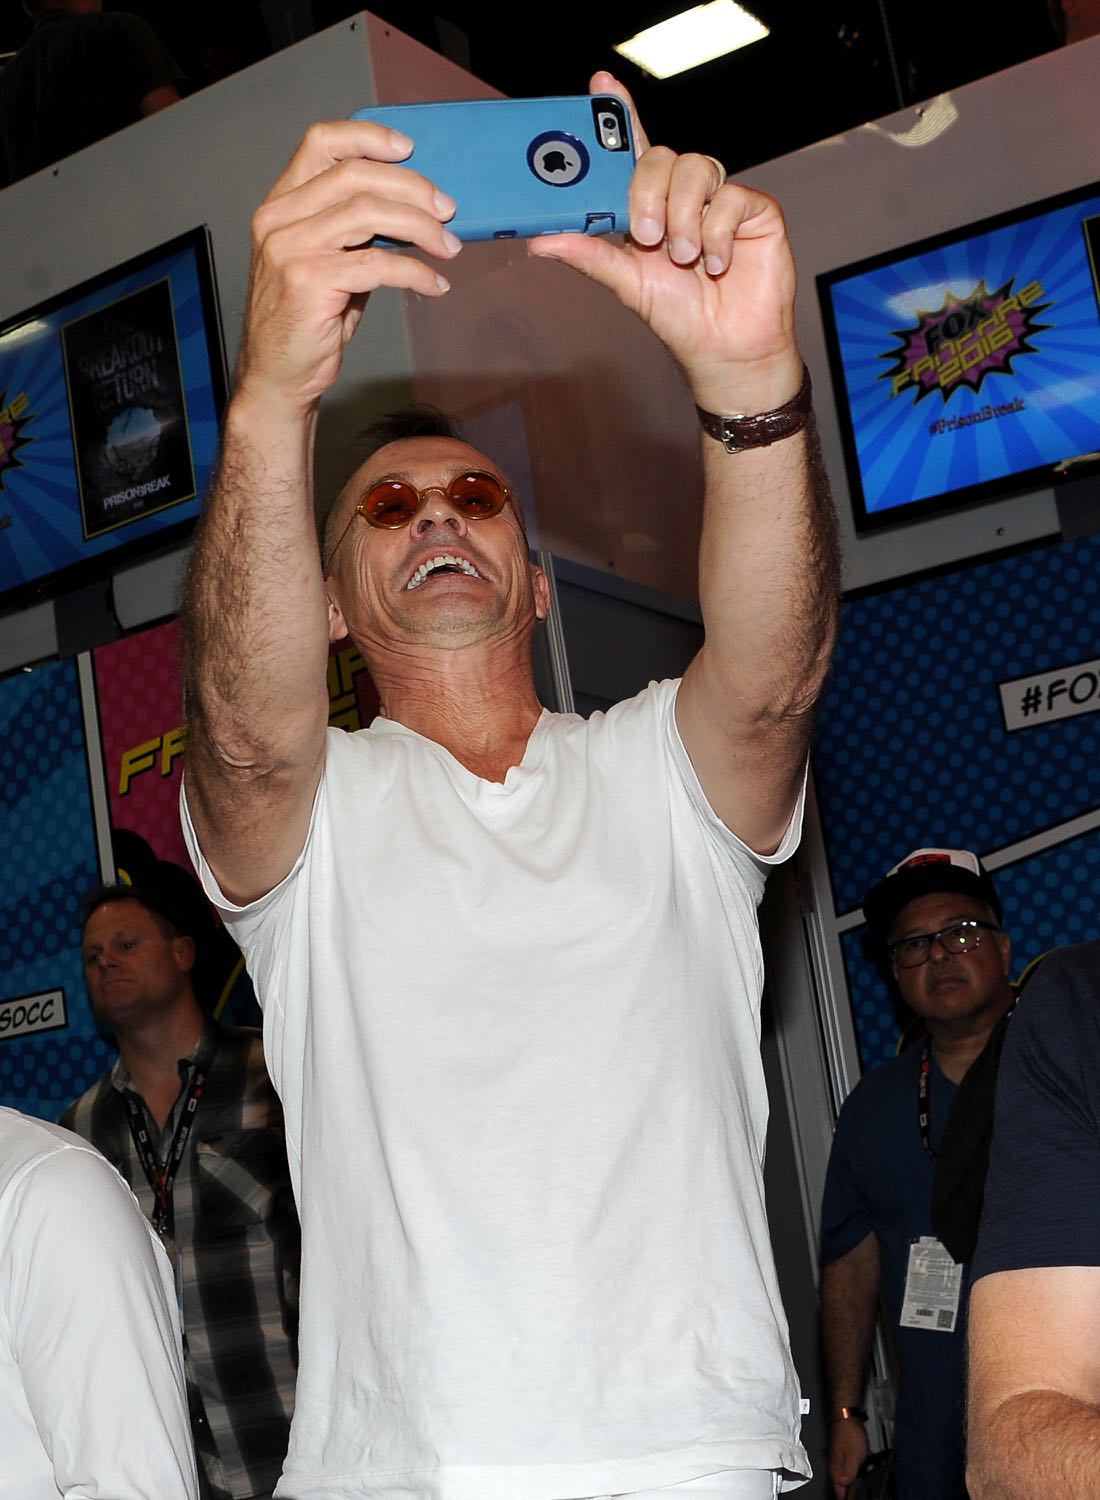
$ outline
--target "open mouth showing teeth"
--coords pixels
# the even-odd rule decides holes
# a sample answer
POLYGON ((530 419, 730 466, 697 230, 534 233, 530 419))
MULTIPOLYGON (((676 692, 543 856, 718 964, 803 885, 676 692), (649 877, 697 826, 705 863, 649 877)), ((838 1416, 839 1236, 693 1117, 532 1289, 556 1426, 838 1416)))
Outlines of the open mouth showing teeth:
POLYGON ((482 576, 468 560, 444 553, 425 560, 412 576, 406 586, 407 591, 416 589, 431 575, 443 572, 448 573, 463 573, 479 580, 482 576))

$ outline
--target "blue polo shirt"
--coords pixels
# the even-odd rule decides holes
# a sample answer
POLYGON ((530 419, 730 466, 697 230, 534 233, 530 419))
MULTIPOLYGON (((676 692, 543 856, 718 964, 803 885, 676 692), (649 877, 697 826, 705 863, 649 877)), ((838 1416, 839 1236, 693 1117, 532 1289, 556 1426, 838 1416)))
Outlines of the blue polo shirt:
MULTIPOLYGON (((934 1234, 930 1216, 934 1163, 922 1145, 918 1121, 918 1079, 922 1048, 918 1045, 862 1078, 841 1110, 830 1158, 823 1199, 821 1256, 823 1265, 842 1258, 873 1231, 879 1243, 883 1301, 897 1355, 898 1375, 894 1445, 898 1500, 965 1500, 963 1443, 965 1379, 965 1304, 969 1278, 966 1270, 954 1333, 899 1326, 911 1243, 934 1234)), ((932 1061, 930 1090, 930 1140, 938 1148, 957 1088, 932 1061)))

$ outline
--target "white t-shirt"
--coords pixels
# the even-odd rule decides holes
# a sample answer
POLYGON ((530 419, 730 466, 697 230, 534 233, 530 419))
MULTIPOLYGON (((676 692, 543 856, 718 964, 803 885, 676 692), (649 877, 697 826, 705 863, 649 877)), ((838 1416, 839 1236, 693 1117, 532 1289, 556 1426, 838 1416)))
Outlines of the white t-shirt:
MULTIPOLYGON (((755 916, 767 862, 755 858, 710 812, 674 725, 675 682, 662 683, 592 720, 544 713, 503 785, 479 780, 436 743, 384 718, 354 735, 332 730, 306 847, 290 875, 269 895, 241 910, 226 902, 200 859, 199 871, 242 947, 265 1010, 265 1055, 283 1106, 303 1230, 301 1357, 296 1412, 280 1497, 464 1500, 557 1500, 654 1488, 729 1466, 810 1472, 799 1439, 798 1396, 769 1244, 761 1177, 768 1107, 758 1045, 762 968, 755 916)), ((774 861, 789 856, 797 839, 797 818, 774 861)))
POLYGON ((92 1147, 68 1131, 0 1107, 0 1500, 79 1500, 196 1500, 197 1486, 185 1396, 172 1280, 167 1258, 121 1177, 92 1147))

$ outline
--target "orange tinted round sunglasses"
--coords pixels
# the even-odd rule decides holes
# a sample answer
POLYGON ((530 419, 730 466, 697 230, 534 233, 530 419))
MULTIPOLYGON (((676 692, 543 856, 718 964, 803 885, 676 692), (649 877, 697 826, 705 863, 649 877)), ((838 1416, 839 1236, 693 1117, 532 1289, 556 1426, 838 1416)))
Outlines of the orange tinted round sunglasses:
POLYGON ((499 514, 511 497, 511 491, 501 480, 488 472, 472 470, 456 475, 446 486, 434 485, 420 489, 409 482, 395 479, 378 481, 368 489, 356 507, 329 555, 329 564, 358 515, 373 527, 381 529, 398 529, 409 523, 422 508, 431 493, 443 495, 454 510, 467 521, 486 519, 499 514))

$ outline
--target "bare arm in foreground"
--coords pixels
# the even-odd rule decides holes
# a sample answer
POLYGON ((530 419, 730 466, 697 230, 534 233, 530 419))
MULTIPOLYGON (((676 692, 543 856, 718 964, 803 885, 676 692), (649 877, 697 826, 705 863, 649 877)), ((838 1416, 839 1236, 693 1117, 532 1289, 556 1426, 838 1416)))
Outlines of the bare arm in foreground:
POLYGON ((1053 1267, 999 1272, 979 1279, 972 1290, 969 1309, 968 1489, 973 1500, 1035 1500, 1039 1496, 1070 1495, 1076 1500, 1100 1500, 1100 1267, 1053 1267))

